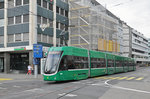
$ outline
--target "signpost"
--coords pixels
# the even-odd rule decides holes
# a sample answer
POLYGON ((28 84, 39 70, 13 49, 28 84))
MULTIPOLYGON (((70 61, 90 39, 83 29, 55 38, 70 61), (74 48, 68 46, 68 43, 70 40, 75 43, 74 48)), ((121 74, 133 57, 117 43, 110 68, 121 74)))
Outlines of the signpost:
POLYGON ((40 61, 40 58, 44 57, 43 56, 43 49, 42 45, 38 44, 33 44, 33 60, 34 68, 34 72, 35 78, 37 78, 38 72, 38 65, 40 61))

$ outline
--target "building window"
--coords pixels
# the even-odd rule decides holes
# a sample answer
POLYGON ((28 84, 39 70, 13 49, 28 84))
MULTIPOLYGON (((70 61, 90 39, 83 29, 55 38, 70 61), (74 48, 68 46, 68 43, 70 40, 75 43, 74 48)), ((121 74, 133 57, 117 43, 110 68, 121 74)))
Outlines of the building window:
POLYGON ((8 43, 13 42, 14 42, 14 34, 10 34, 12 35, 8 35, 8 43))
POLYGON ((21 16, 17 16, 15 17, 16 19, 15 20, 15 24, 21 23, 21 16))
POLYGON ((45 35, 43 34, 42 42, 47 43, 47 35, 45 35))
POLYGON ((53 37, 49 36, 48 41, 49 44, 53 44, 53 37))
POLYGON ((64 28, 64 24, 60 23, 60 29, 63 30, 64 28))
POLYGON ((17 34, 15 34, 15 42, 17 42, 21 41, 21 33, 17 34))
POLYGON ((40 7, 41 5, 41 0, 37 0, 37 3, 40 7))
POLYGON ((24 6, 25 4, 29 4, 29 0, 24 0, 23 2, 24 6))
POLYGON ((65 11, 65 16, 68 17, 68 11, 65 11))
POLYGON ((56 44, 59 45, 60 45, 60 38, 56 38, 56 44))
POLYGON ((25 15, 23 15, 23 23, 28 22, 29 22, 29 15, 27 14, 25 15))
POLYGON ((8 25, 14 24, 14 17, 9 17, 8 20, 8 25))
POLYGON ((53 27, 53 20, 49 19, 49 26, 52 27, 53 27))
POLYGON ((36 37, 38 37, 37 41, 40 42, 41 42, 41 34, 37 34, 39 35, 36 37))
POLYGON ((53 12, 53 6, 50 2, 49 4, 49 10, 52 10, 53 12))
POLYGON ((13 8, 14 6, 14 0, 8 0, 8 8, 13 8))
POLYGON ((0 9, 4 9, 4 2, 0 2, 0 9))
POLYGON ((37 23, 40 24, 41 24, 41 16, 37 16, 37 23))
POLYGON ((43 21, 42 19, 43 23, 42 21, 43 24, 47 24, 47 18, 43 17, 43 21))
POLYGON ((43 7, 47 9, 47 1, 45 0, 43 0, 43 7))
POLYGON ((22 5, 22 0, 16 0, 16 6, 18 6, 22 5))
POLYGON ((56 28, 59 29, 59 22, 56 22, 56 28))
POLYGON ((68 31, 68 27, 69 26, 65 25, 65 31, 68 31))
POLYGON ((0 19, 0 27, 3 27, 4 25, 4 19, 0 19))
POLYGON ((23 33, 23 41, 29 41, 29 33, 23 33))
POLYGON ((60 14, 59 13, 59 7, 56 6, 56 13, 60 14))
POLYGON ((0 36, 0 44, 3 44, 4 42, 4 36, 0 36))
POLYGON ((64 9, 61 8, 61 15, 65 16, 64 15, 64 9))

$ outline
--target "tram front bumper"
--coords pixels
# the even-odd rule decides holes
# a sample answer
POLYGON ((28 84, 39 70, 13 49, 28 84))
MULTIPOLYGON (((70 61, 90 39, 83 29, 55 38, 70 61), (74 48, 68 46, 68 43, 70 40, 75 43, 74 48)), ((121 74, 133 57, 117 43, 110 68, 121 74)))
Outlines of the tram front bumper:
POLYGON ((58 81, 58 77, 55 75, 43 75, 43 80, 46 81, 58 81))

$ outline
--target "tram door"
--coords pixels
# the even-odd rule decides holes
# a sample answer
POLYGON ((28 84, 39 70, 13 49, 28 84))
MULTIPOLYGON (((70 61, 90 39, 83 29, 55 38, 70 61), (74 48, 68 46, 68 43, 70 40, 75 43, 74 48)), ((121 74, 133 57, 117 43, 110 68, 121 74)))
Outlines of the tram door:
POLYGON ((0 72, 4 72, 4 58, 0 58, 0 72))
POLYGON ((113 74, 115 71, 114 61, 114 57, 112 56, 107 56, 107 73, 109 74, 113 74))

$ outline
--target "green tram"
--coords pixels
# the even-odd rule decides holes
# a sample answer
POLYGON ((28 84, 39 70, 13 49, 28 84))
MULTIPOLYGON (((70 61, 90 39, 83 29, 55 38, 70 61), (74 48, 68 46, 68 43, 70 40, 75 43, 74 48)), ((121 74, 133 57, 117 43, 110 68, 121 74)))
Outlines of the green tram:
POLYGON ((51 47, 48 52, 46 62, 44 68, 44 72, 43 77, 45 81, 57 81, 76 80, 86 79, 89 77, 93 77, 102 75, 118 73, 122 72, 126 72, 135 70, 135 64, 134 59, 126 57, 119 56, 108 53, 98 51, 94 51, 75 47, 51 47))

